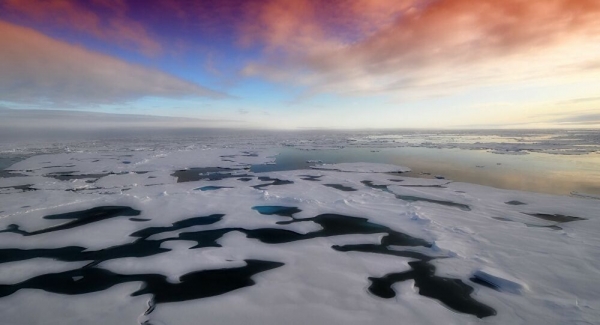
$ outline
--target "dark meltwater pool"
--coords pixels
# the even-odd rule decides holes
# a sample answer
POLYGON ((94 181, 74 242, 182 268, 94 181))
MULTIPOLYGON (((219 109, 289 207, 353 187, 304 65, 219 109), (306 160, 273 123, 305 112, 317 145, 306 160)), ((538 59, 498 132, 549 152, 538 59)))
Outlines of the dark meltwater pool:
MULTIPOLYGON (((193 271, 181 276, 178 283, 172 283, 163 274, 120 274, 99 267, 100 262, 127 257, 143 257, 166 253, 171 249, 161 247, 162 243, 169 241, 194 241, 198 244, 190 249, 220 247, 218 240, 230 232, 240 232, 265 244, 274 245, 342 235, 381 234, 382 238, 380 244, 344 245, 335 245, 330 248, 339 252, 361 252, 411 258, 417 260, 409 263, 411 270, 388 274, 379 278, 364 276, 371 283, 366 291, 378 299, 389 299, 396 295, 392 287, 396 282, 414 280, 420 295, 437 300, 456 312, 471 314, 480 318, 496 315, 495 310, 472 297, 474 288, 458 279, 437 276, 431 261, 438 258, 409 250, 402 250, 397 247, 429 247, 433 245, 425 240, 408 235, 364 218, 337 214, 322 214, 309 218, 297 219, 293 216, 302 210, 292 206, 253 206, 247 213, 258 213, 267 217, 275 215, 289 218, 275 223, 281 227, 299 222, 315 222, 322 229, 303 234, 284 228, 263 228, 249 229, 238 227, 216 227, 226 216, 222 214, 192 217, 178 221, 168 226, 143 228, 129 235, 135 239, 129 243, 93 250, 76 246, 53 248, 14 249, 6 248, 0 249, 0 264, 43 257, 66 261, 85 261, 90 263, 81 268, 63 272, 41 274, 15 284, 0 284, 0 297, 10 296, 22 289, 38 289, 57 294, 76 295, 106 290, 118 284, 130 282, 142 282, 142 287, 131 295, 152 294, 147 314, 151 313, 157 304, 206 298, 223 294, 256 284, 251 276, 264 272, 275 272, 285 264, 280 261, 244 259, 245 266, 239 267, 193 271), (151 239, 154 235, 170 233, 174 231, 181 231, 161 239, 151 239), (194 230, 189 227, 213 225, 212 229, 194 230)), ((62 224, 29 232, 21 230, 18 225, 12 225, 1 232, 18 234, 24 236, 37 236, 49 232, 71 231, 75 228, 91 223, 97 223, 112 218, 141 215, 141 211, 123 206, 101 206, 85 210, 46 216, 50 220, 69 220, 62 224)))

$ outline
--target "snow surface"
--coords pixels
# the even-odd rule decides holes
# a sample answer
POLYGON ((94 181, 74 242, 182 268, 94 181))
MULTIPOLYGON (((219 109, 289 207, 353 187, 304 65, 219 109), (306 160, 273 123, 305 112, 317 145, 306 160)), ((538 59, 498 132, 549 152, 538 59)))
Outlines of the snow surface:
POLYGON ((243 170, 251 179, 244 182, 235 177, 177 183, 176 170, 205 167, 245 168, 252 164, 273 162, 274 149, 246 148, 208 148, 74 152, 33 156, 9 167, 23 176, 0 179, 0 239, 0 312, 3 324, 189 324, 200 320, 207 324, 395 324, 401 322, 409 324, 594 324, 600 319, 600 205, 597 200, 580 197, 556 196, 499 189, 447 180, 409 178, 385 173, 403 171, 402 167, 367 163, 320 165, 318 182, 302 179, 316 171, 300 170, 256 174, 243 170), (252 284, 207 297, 158 303, 150 292, 134 294, 146 286, 138 275, 163 275, 167 284, 177 285, 193 272, 242 268, 250 264, 252 259, 284 264, 252 275, 252 284), (415 278, 391 284, 396 297, 384 299, 370 292, 371 279, 411 271, 411 263, 420 260, 409 253, 429 256, 436 276, 459 280, 474 290, 469 297, 496 310, 496 315, 481 318, 451 309, 438 299, 424 295, 415 278), (138 216, 116 216, 63 229, 72 220, 43 217, 105 206, 122 206, 141 211, 138 216), (325 234, 317 216, 326 214, 365 218, 370 226, 368 233, 325 234), (132 277, 130 281, 92 290, 84 289, 89 268, 132 277), (32 281, 41 276, 71 273, 76 294, 53 293, 52 281, 32 281), (254 231, 266 230, 295 232, 301 239, 279 243, 262 240, 254 231), (423 241, 413 247, 395 243, 380 245, 392 230, 423 241), (252 208, 258 206, 294 207, 302 210, 292 215, 262 214, 252 208), (577 217, 576 221, 556 222, 535 216, 539 214, 577 217), (384 253, 339 250, 363 245, 385 249, 384 253), (341 184, 357 190, 347 193, 323 184, 341 184), (199 245, 200 238, 217 233, 214 243, 199 245), (42 255, 64 248, 73 250, 61 255, 42 255), (194 190, 204 186, 227 187, 213 191, 194 190), (80 177, 62 179, 51 176, 61 173, 80 177), (486 281, 491 287, 471 281, 473 277, 486 281), (20 189, 21 185, 31 185, 31 190, 20 189), (519 205, 505 203, 513 201, 524 203, 519 205))
POLYGON ((412 170, 407 167, 388 164, 368 163, 338 163, 336 164, 323 164, 315 166, 310 167, 314 169, 327 170, 335 170, 345 172, 375 173, 397 173, 408 172, 412 170))

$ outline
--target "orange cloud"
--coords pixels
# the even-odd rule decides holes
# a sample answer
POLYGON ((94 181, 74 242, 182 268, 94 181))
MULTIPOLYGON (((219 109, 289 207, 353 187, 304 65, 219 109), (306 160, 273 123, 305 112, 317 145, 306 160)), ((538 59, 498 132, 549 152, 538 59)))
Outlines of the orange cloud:
POLYGON ((152 38, 142 24, 134 21, 127 17, 128 7, 126 2, 122 0, 109 1, 105 0, 94 0, 90 3, 106 10, 107 14, 103 17, 89 8, 85 2, 66 0, 5 0, 1 5, 6 11, 25 16, 36 20, 54 24, 69 28, 73 28, 103 40, 113 41, 123 46, 135 49, 147 55, 156 55, 162 51, 162 45, 152 38))
POLYGON ((286 2, 274 1, 263 2, 254 9, 256 13, 242 29, 242 40, 252 39, 264 43, 268 53, 286 53, 285 59, 280 60, 274 55, 264 61, 251 63, 242 71, 248 75, 262 75, 281 81, 292 81, 312 86, 317 91, 383 91, 434 83, 442 86, 456 81, 463 82, 471 77, 473 84, 510 78, 510 72, 499 68, 515 68, 518 78, 533 77, 539 74, 564 71, 569 66, 575 65, 600 54, 595 52, 588 57, 581 56, 578 51, 597 51, 593 44, 597 44, 600 34, 600 0, 441 0, 433 1, 415 0, 397 1, 375 0, 335 1, 322 6, 323 1, 291 0, 286 2), (528 60, 535 61, 541 58, 546 67, 534 61, 529 68, 523 63, 528 60))
POLYGON ((34 30, 7 23, 0 20, 0 98, 5 101, 21 103, 56 106, 107 104, 120 103, 149 96, 175 98, 189 96, 220 98, 225 95, 156 70, 128 63, 110 56, 100 54, 50 38, 34 30))
POLYGON ((422 9, 409 10, 391 26, 381 30, 376 34, 353 47, 352 51, 375 62, 374 68, 388 69, 388 64, 379 64, 402 58, 416 63, 442 59, 459 60, 485 59, 490 56, 509 54, 540 49, 564 41, 581 34, 592 36, 599 31, 600 11, 600 2, 593 0, 480 0, 476 1, 462 0, 437 1, 422 9))

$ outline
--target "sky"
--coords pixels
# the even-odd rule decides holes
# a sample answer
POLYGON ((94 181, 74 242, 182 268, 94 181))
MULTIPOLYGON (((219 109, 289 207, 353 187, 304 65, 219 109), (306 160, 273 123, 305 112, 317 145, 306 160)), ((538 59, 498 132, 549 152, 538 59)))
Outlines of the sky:
POLYGON ((600 0, 217 0, 213 1, 171 0, 0 0, 0 110, 22 113, 21 122, 38 112, 44 124, 44 117, 63 110, 110 116, 129 116, 126 121, 136 121, 135 116, 152 115, 168 117, 168 123, 214 127, 292 129, 451 128, 509 128, 600 127, 600 0))

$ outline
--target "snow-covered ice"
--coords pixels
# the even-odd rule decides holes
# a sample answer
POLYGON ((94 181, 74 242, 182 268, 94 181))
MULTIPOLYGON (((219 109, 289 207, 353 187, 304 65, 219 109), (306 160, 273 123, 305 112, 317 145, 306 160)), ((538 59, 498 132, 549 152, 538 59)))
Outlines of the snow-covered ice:
MULTIPOLYGON (((147 150, 88 151, 35 155, 8 168, 21 176, 0 179, 0 312, 3 324, 189 324, 199 320, 207 324, 398 324, 549 324, 596 323, 600 317, 600 203, 585 195, 568 197, 500 189, 442 179, 418 179, 390 173, 410 171, 407 167, 369 163, 345 163, 315 166, 319 169, 254 173, 248 170, 249 165, 272 163, 277 150, 255 146, 236 148, 198 148, 147 150)), ((351 142, 368 141, 360 136, 351 142)))
POLYGON ((321 164, 316 166, 312 166, 311 168, 325 170, 335 170, 345 172, 377 173, 396 173, 409 172, 410 168, 407 167, 388 164, 370 163, 338 163, 336 164, 321 164))

